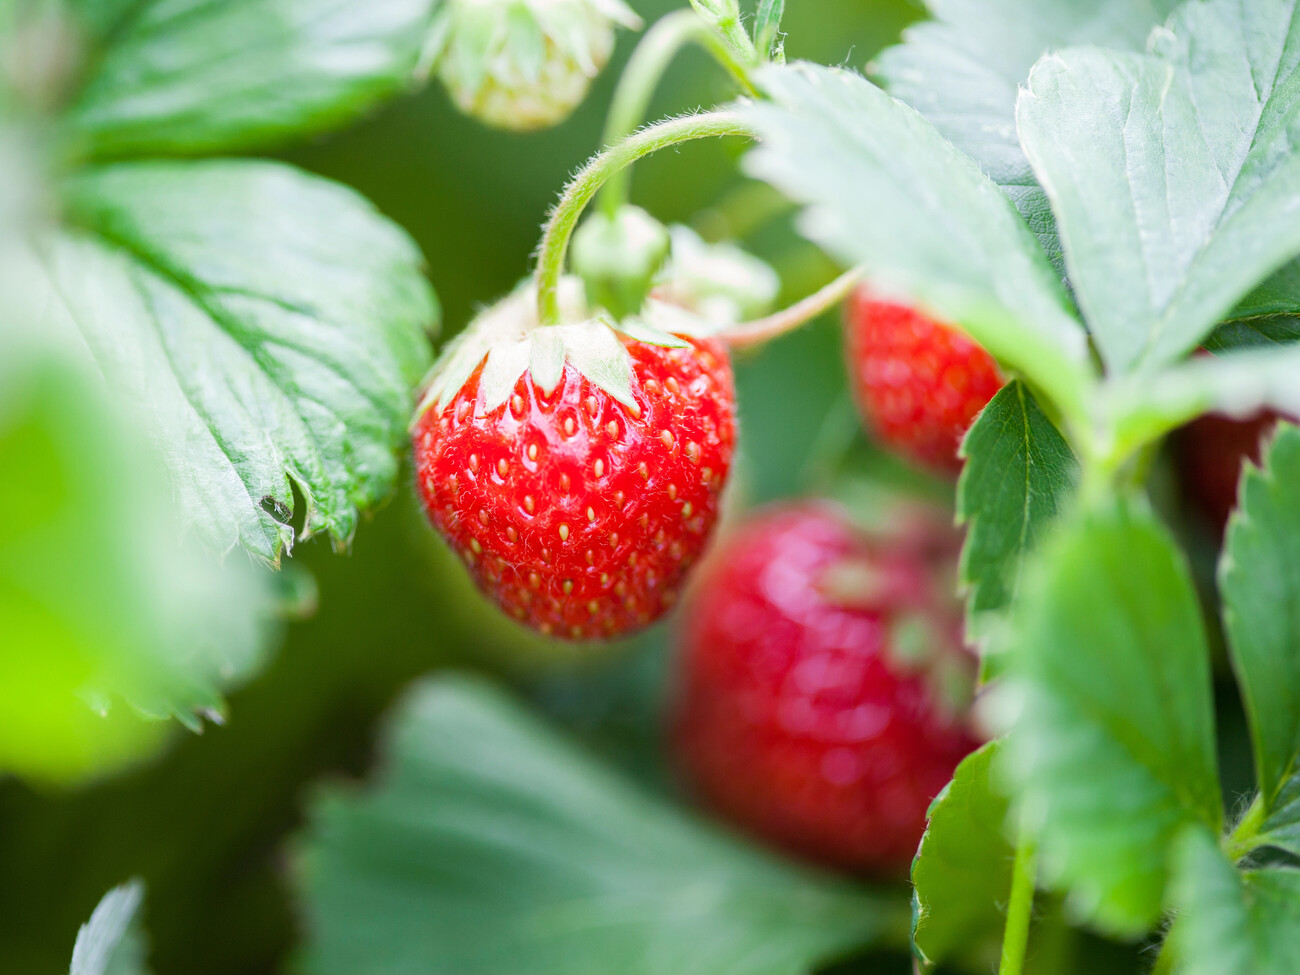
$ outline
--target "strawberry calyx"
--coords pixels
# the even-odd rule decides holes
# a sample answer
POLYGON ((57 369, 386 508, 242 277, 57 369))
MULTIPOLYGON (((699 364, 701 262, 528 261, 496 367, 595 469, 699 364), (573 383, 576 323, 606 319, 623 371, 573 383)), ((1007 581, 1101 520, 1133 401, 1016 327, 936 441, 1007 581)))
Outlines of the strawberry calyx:
POLYGON ((505 404, 519 379, 527 373, 542 392, 548 395, 559 385, 566 365, 635 413, 639 408, 633 394, 634 374, 626 340, 669 348, 685 348, 691 344, 680 336, 707 337, 721 324, 707 321, 686 308, 651 298, 640 315, 617 320, 603 309, 592 309, 585 299, 583 285, 578 277, 566 274, 559 283, 559 299, 566 324, 542 326, 536 317, 536 284, 528 279, 504 298, 480 312, 465 329, 445 347, 422 384, 423 391, 412 421, 412 429, 426 410, 450 403, 482 363, 483 411, 490 412, 505 404))

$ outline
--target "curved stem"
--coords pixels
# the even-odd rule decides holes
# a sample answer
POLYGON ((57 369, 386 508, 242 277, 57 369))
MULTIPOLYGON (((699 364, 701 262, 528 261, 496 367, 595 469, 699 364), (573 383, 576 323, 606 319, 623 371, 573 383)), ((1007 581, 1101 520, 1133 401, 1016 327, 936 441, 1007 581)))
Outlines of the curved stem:
POLYGON ((717 337, 733 348, 744 348, 763 343, 791 331, 816 317, 842 300, 853 288, 864 274, 864 268, 856 267, 844 273, 822 288, 785 309, 763 318, 727 327, 716 333, 717 337))
POLYGON ((538 319, 541 325, 558 325, 560 318, 557 289, 569 240, 584 208, 602 185, 614 174, 638 159, 659 149, 695 139, 718 136, 753 136, 753 129, 738 112, 723 110, 670 119, 645 128, 594 156, 566 186, 546 225, 539 248, 536 270, 538 319))
POLYGON ((999 975, 1021 975, 1027 948, 1035 886, 1037 853, 1035 841, 1029 829, 1022 823, 1013 866, 1012 884, 1009 898, 1000 965, 998 971, 999 975))
MULTIPOLYGON (((746 68, 736 60, 727 44, 693 9, 683 8, 664 16, 648 30, 635 49, 618 82, 607 118, 603 139, 603 145, 611 146, 635 131, 645 118, 651 98, 669 63, 687 44, 697 43, 711 54, 735 79, 746 93, 754 93, 746 68)), ((621 170, 611 176, 601 191, 601 210, 612 217, 628 199, 629 170, 621 170)))

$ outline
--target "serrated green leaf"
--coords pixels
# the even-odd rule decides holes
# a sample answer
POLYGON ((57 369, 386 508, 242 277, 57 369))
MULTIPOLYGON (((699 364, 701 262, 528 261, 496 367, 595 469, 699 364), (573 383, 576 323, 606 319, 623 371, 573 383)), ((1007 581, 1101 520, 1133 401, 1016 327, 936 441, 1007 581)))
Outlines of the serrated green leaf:
POLYGON ((436 315, 431 292, 419 271, 420 255, 407 237, 349 190, 282 165, 262 162, 125 163, 84 171, 65 186, 69 228, 48 244, 48 261, 57 287, 88 347, 119 393, 138 407, 166 458, 185 521, 206 543, 222 552, 239 543, 270 563, 292 542, 293 484, 307 499, 304 532, 327 531, 338 546, 348 543, 361 511, 388 495, 396 477, 414 385, 430 358, 424 329, 436 315))
POLYGON ((672 807, 641 795, 522 711, 499 691, 473 678, 443 678, 421 683, 399 708, 385 745, 386 768, 368 793, 336 793, 316 802, 300 862, 307 935, 303 969, 317 974, 362 971, 379 975, 437 972, 484 975, 804 975, 816 961, 878 938, 886 925, 906 924, 902 899, 874 894, 775 860, 697 824, 672 807))
POLYGON ((970 639, 987 649, 991 629, 1003 618, 1019 590, 1026 559, 1046 527, 1051 524, 1077 485, 1079 466, 1069 446, 1023 383, 1013 380, 989 402, 968 433, 962 446, 966 460, 957 489, 957 518, 968 526, 960 564, 960 580, 967 590, 967 632, 970 639))
POLYGON ((1153 38, 1151 56, 1078 48, 1047 55, 1035 66, 1016 106, 1021 143, 1053 205, 1075 294, 1104 360, 1112 371, 1148 370, 1186 355, 1258 283, 1300 253, 1300 228, 1295 201, 1300 198, 1300 158, 1290 147, 1300 136, 1300 87, 1294 83, 1300 49, 1299 0, 1209 0, 1183 5, 1153 38))
POLYGON ((1073 0, 929 0, 932 19, 904 30, 903 42, 880 53, 871 66, 891 93, 923 113, 949 141, 976 160, 993 181, 1009 194, 1055 265, 1061 265, 1060 244, 1046 195, 1038 185, 1016 135, 1015 102, 1019 85, 1027 79, 1032 66, 1044 52, 1073 44, 1090 44, 1120 50, 1142 50, 1153 27, 1163 22, 1178 0, 1095 0, 1086 4, 1073 0))
POLYGON ((1007 743, 1008 762, 1030 821, 1040 834, 1045 873, 1068 890, 1070 907, 1108 932, 1137 937, 1160 917, 1166 885, 1170 844, 1187 825, 1201 824, 1217 834, 1222 821, 1207 643, 1189 571, 1168 533, 1138 503, 1113 501, 1073 516, 1043 548, 1032 587, 1022 595, 1005 664, 1020 713, 1007 743))
POLYGON ((1300 767, 1282 785, 1272 802, 1270 813, 1260 829, 1259 836, 1262 843, 1285 850, 1300 858, 1300 767))
POLYGON ((104 39, 82 87, 66 115, 66 123, 91 157, 210 152, 246 148, 340 124, 410 83, 436 0, 371 0, 365 3, 342 3, 332 0, 153 0, 114 4, 108 16, 89 0, 77 0, 104 39))
POLYGON ((144 941, 137 917, 144 895, 144 887, 141 881, 133 880, 108 892, 97 905, 88 922, 79 929, 74 948, 69 975, 147 975, 144 941))
POLYGON ((1179 911, 1166 950, 1173 950, 1179 975, 1291 975, 1300 970, 1300 869, 1276 868, 1239 872, 1223 854, 1213 836, 1202 830, 1191 830, 1178 844, 1173 900, 1179 911))
POLYGON ((1271 315, 1300 315, 1300 261, 1292 261, 1256 288, 1241 301, 1231 314, 1233 318, 1248 318, 1271 315))
POLYGON ((220 691, 257 669, 266 646, 270 600, 262 575, 241 559, 219 566, 205 553, 177 546, 177 527, 160 466, 135 434, 135 415, 120 411, 97 375, 53 349, 26 350, 23 336, 30 323, 0 322, 0 505, 11 514, 0 527, 0 772, 63 781, 120 767, 155 748, 170 729, 152 718, 175 717, 196 729, 202 716, 218 718, 224 707, 220 691))
POLYGON ((1212 353, 1227 353, 1242 349, 1262 346, 1300 344, 1300 317, 1271 315, 1266 317, 1247 319, 1223 323, 1205 340, 1204 347, 1212 353))
POLYGON ((976 970, 993 970, 997 962, 1005 920, 1002 908, 1010 891, 1014 850, 1005 833, 1009 803, 993 785, 993 769, 1002 744, 993 740, 966 758, 956 769, 953 779, 930 807, 927 828, 912 866, 914 915, 912 939, 914 947, 922 959, 933 965, 957 956, 971 963, 976 970))
POLYGON ((766 67, 757 74, 758 84, 771 98, 743 109, 760 134, 760 143, 746 158, 748 170, 806 206, 799 225, 807 236, 850 265, 863 264, 875 286, 917 298, 938 317, 958 324, 1004 363, 1030 377, 1067 411, 1081 415, 1091 372, 1083 327, 1074 317, 1057 275, 1011 202, 968 157, 955 150, 922 116, 850 71, 800 64, 766 67))
POLYGON ((1300 772, 1300 504, 1300 428, 1281 423, 1264 459, 1263 469, 1248 467, 1241 486, 1241 505, 1230 520, 1219 568, 1219 584, 1231 657, 1245 705, 1255 754, 1256 781, 1266 819, 1278 802, 1282 788, 1300 772))

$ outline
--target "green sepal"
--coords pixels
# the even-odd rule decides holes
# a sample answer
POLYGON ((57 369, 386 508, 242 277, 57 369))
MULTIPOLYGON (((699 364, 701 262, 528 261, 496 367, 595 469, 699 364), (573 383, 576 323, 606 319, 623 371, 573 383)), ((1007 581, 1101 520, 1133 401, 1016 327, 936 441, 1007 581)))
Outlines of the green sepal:
POLYGON ((550 395, 562 380, 566 362, 586 379, 637 414, 640 410, 633 395, 633 372, 630 354, 618 336, 620 332, 635 340, 672 347, 689 345, 675 336, 643 323, 613 323, 606 314, 589 317, 578 278, 567 276, 561 282, 561 304, 564 317, 581 319, 575 323, 543 327, 537 323, 535 288, 528 282, 482 313, 448 345, 430 372, 412 423, 412 428, 427 409, 444 406, 457 395, 482 363, 482 412, 490 412, 502 407, 521 378, 527 373, 544 395, 550 395))
POLYGON ((533 380, 543 392, 548 395, 553 392, 561 380, 565 361, 565 350, 561 334, 553 330, 544 330, 534 337, 530 358, 530 369, 533 380))
POLYGON ((638 318, 628 318, 611 323, 612 327, 619 332, 642 343, 669 348, 690 348, 690 343, 681 337, 638 318))

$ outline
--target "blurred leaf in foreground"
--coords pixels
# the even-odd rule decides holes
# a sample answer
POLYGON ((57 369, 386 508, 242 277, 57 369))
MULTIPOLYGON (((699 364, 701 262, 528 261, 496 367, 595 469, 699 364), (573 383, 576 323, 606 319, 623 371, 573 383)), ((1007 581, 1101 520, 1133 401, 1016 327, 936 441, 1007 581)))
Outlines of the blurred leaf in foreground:
POLYGON ((177 528, 156 462, 129 433, 127 422, 112 406, 99 379, 63 357, 30 342, 30 335, 8 321, 0 325, 0 507, 9 514, 0 525, 0 756, 0 770, 43 778, 68 778, 118 765, 144 752, 164 735, 164 725, 141 719, 174 716, 197 730, 201 716, 219 717, 224 704, 219 690, 257 667, 266 643, 265 617, 269 604, 261 574, 239 557, 221 567, 209 555, 178 548, 177 528))
POLYGON ((521 710, 489 685, 456 676, 422 683, 399 708, 385 747, 387 763, 377 785, 365 794, 332 792, 317 802, 304 850, 301 887, 308 921, 304 969, 317 975, 364 972, 368 975, 444 972, 474 975, 801 975, 819 961, 886 937, 901 942, 908 921, 905 901, 851 887, 763 856, 634 791, 521 710))
POLYGON ((958 767, 951 782, 936 799, 929 810, 927 828, 911 870, 914 887, 913 947, 921 958, 932 965, 955 956, 969 960, 975 970, 991 971, 996 964, 1005 920, 1002 906, 1011 887, 1013 850, 1007 836, 1008 801, 994 788, 992 767, 1002 742, 991 741, 967 757, 958 767))
POLYGON ((1069 908, 1107 932, 1129 937, 1142 934, 1161 917, 1173 839, 1190 824, 1217 833, 1222 819, 1206 635, 1186 563, 1167 532, 1139 502, 1108 501, 1067 519, 1046 546, 1017 612, 1006 662, 1022 707, 1006 750, 1028 817, 1040 827, 1043 872, 1069 892, 1069 908))
POLYGON ((144 887, 140 880, 133 880, 108 892, 96 907, 88 922, 81 927, 76 938, 69 975, 148 975, 145 960, 145 940, 138 923, 138 913, 143 901, 144 887))

